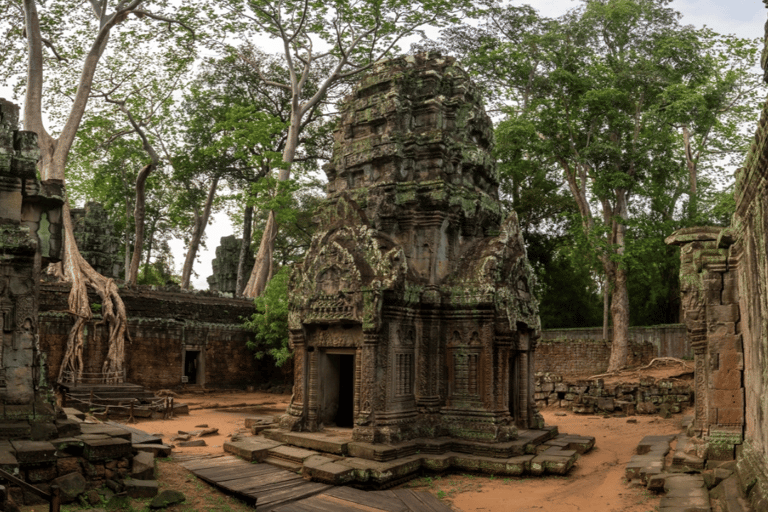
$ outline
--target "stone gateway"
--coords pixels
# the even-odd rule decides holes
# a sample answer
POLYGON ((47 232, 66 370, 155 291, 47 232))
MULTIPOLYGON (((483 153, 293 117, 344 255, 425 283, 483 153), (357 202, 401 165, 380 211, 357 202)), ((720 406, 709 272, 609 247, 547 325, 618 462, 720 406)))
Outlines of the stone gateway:
POLYGON ((537 300, 533 297, 534 275, 529 265, 515 212, 505 219, 498 197, 498 177, 492 154, 492 126, 475 87, 453 58, 428 53, 380 62, 345 101, 335 139, 332 162, 324 168, 328 178, 327 198, 315 214, 318 228, 304 261, 294 269, 289 286, 290 343, 295 352, 295 382, 291 404, 280 422, 283 429, 317 432, 327 426, 352 427, 355 441, 392 442, 447 436, 473 442, 503 442, 515 439, 518 430, 544 426, 533 400, 533 353, 540 331, 537 300))

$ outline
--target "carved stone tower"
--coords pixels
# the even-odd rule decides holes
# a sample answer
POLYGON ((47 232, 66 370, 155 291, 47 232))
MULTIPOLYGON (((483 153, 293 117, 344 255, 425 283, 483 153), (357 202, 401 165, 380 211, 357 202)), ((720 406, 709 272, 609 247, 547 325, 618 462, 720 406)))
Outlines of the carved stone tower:
POLYGON ((453 59, 430 53, 380 62, 345 101, 335 139, 333 160, 326 168, 329 195, 317 213, 318 228, 304 262, 296 267, 290 281, 289 335, 295 354, 295 381, 293 399, 280 425, 291 430, 317 431, 325 425, 352 426, 355 441, 394 442, 417 438, 448 436, 469 441, 502 442, 516 438, 518 428, 533 428, 543 425, 533 403, 533 351, 540 329, 537 303, 530 291, 535 283, 514 212, 505 221, 498 198, 498 176, 491 154, 492 126, 474 85, 453 59))

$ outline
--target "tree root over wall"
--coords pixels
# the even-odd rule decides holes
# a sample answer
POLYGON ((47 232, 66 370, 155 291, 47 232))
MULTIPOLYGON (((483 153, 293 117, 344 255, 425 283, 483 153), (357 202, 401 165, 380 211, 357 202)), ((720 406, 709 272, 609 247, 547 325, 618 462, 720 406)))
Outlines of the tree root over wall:
POLYGON ((102 367, 103 382, 108 383, 124 382, 125 344, 127 336, 127 313, 114 280, 101 275, 82 257, 76 244, 70 213, 69 204, 65 202, 63 213, 65 236, 64 256, 62 266, 64 280, 70 282, 72 286, 68 301, 69 311, 75 318, 75 322, 68 336, 67 344, 59 375, 59 382, 81 382, 83 377, 83 365, 84 331, 87 324, 93 317, 88 297, 87 286, 91 286, 102 299, 102 321, 96 325, 105 324, 109 325, 109 350, 102 367))

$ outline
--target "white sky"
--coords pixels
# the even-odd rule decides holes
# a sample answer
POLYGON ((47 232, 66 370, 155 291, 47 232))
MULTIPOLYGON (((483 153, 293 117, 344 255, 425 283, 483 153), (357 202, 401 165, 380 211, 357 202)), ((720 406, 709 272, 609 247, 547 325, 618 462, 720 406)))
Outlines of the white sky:
MULTIPOLYGON (((743 38, 763 38, 767 14, 766 7, 761 0, 673 0, 672 7, 683 14, 682 22, 700 27, 705 25, 721 33, 731 33, 743 38)), ((231 235, 234 231, 226 214, 220 214, 215 216, 207 231, 208 249, 199 251, 195 268, 198 276, 191 281, 195 289, 208 289, 206 278, 212 273, 211 263, 220 237, 231 235)), ((578 5, 578 0, 530 0, 519 4, 528 3, 538 10, 542 15, 552 17, 557 16, 578 5)), ((176 241, 172 246, 176 266, 179 274, 184 260, 186 249, 181 241, 176 241)), ((0 97, 11 98, 11 92, 0 86, 0 97)))

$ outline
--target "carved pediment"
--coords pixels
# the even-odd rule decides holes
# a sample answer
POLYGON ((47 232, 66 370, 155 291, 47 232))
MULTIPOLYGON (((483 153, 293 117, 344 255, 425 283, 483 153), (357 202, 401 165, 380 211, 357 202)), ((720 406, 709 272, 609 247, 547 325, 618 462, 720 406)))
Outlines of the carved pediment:
POLYGON ((401 247, 389 237, 368 226, 364 213, 349 197, 343 195, 333 204, 326 207, 320 214, 320 225, 328 228, 315 234, 303 263, 296 267, 291 278, 291 308, 294 313, 290 319, 296 329, 302 323, 324 323, 349 320, 357 322, 363 322, 365 305, 364 293, 370 291, 377 294, 386 289, 393 289, 402 283, 407 270, 406 261, 401 247))

